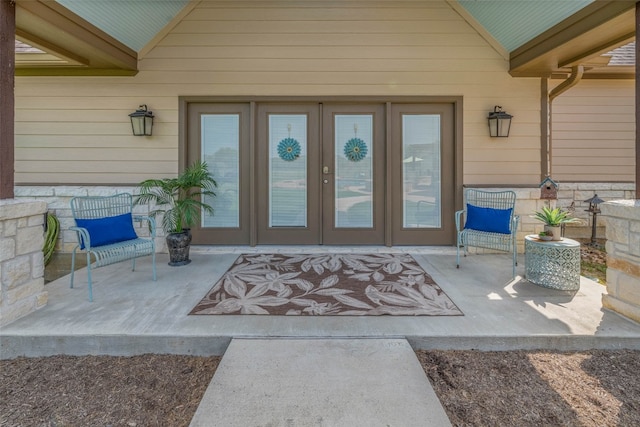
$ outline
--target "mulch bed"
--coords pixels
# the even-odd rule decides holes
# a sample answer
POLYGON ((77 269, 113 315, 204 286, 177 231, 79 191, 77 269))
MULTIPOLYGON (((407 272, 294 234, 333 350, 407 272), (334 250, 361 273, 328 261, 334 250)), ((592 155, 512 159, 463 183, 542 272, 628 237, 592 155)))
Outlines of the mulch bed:
POLYGON ((587 277, 604 285, 606 284, 606 268, 607 254, 605 248, 606 240, 602 239, 598 239, 593 245, 590 239, 575 239, 581 243, 580 251, 581 255, 581 275, 587 277))
POLYGON ((126 427, 147 426, 188 426, 219 363, 221 357, 204 357, 165 355, 145 355, 130 357, 94 356, 58 356, 38 358, 21 358, 0 361, 0 426, 35 426, 122 426, 126 427))
MULTIPOLYGON (((615 350, 611 351, 594 350, 579 352, 519 351, 495 352, 465 351, 418 351, 417 356, 454 426, 594 426, 640 426, 640 351, 615 350)), ((40 358, 22 358, 0 361, 0 426, 35 426, 188 426, 221 358, 166 355, 144 355, 131 357, 93 356, 59 356, 40 358)))
POLYGON ((418 351, 417 355, 451 421, 454 426, 582 426, 586 427, 617 426, 639 426, 640 420, 640 351, 608 351, 594 350, 582 352, 515 351, 501 352, 457 351, 418 351))

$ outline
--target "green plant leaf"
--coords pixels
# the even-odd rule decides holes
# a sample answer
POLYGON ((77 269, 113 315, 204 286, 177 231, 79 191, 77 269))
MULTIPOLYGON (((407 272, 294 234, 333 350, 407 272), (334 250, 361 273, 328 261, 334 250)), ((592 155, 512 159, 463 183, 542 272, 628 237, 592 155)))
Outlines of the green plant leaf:
POLYGON ((141 182, 138 187, 138 194, 135 201, 135 205, 147 204, 151 205, 149 216, 153 218, 163 214, 161 225, 166 234, 180 232, 195 225, 203 211, 213 216, 214 211, 213 207, 202 201, 204 196, 215 197, 216 182, 210 174, 206 162, 198 161, 185 169, 181 174, 174 178, 154 179, 148 179, 141 182))
POLYGON ((560 208, 551 208, 544 206, 541 211, 536 212, 532 217, 550 226, 559 226, 563 224, 572 223, 580 223, 583 221, 581 219, 572 217, 569 211, 564 211, 560 208))

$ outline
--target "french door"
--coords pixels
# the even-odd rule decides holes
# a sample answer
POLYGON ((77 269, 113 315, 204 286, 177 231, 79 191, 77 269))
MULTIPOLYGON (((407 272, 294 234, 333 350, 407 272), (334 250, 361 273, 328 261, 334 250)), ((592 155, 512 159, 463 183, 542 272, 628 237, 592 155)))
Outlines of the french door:
POLYGON ((384 111, 382 105, 303 104, 299 105, 259 104, 258 109, 257 143, 258 175, 257 193, 257 244, 384 244, 384 111))
POLYGON ((461 145, 456 141, 455 107, 454 103, 386 102, 229 102, 216 103, 198 102, 184 103, 186 125, 181 146, 182 166, 204 159, 218 185, 215 198, 207 200, 214 208, 214 215, 203 214, 201 223, 193 229, 193 244, 308 244, 437 245, 452 244, 455 238, 453 213, 460 198, 461 166, 461 145))

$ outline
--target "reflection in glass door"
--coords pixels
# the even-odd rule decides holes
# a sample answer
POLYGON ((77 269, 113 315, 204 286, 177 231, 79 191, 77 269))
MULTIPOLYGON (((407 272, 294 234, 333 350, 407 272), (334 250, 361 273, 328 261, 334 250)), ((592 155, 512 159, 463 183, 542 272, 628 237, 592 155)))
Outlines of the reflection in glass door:
POLYGON ((210 172, 218 184, 215 197, 206 196, 204 202, 210 204, 214 209, 214 214, 203 212, 202 219, 202 227, 236 228, 240 226, 239 198, 240 170, 240 114, 202 114, 201 119, 201 144, 202 160, 208 164, 210 172))
POLYGON ((402 118, 402 174, 403 228, 439 228, 441 224, 441 191, 440 116, 433 114, 404 114, 402 118))
POLYGON ((373 115, 335 115, 335 135, 334 139, 335 147, 335 183, 334 187, 335 197, 334 203, 335 211, 335 228, 373 228, 373 160, 374 152, 372 148, 373 136, 373 115))

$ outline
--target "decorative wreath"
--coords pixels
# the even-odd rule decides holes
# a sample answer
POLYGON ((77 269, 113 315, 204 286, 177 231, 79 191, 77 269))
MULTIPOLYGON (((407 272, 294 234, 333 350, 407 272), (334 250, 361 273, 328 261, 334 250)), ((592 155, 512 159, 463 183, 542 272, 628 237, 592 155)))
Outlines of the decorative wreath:
POLYGON ((277 148, 279 157, 286 161, 293 161, 297 159, 300 155, 301 151, 300 145, 296 139, 289 137, 280 141, 277 148))
POLYGON ((362 139, 358 138, 352 138, 345 143, 344 149, 344 153, 346 158, 351 161, 356 162, 361 160, 365 158, 368 151, 366 143, 362 139))

